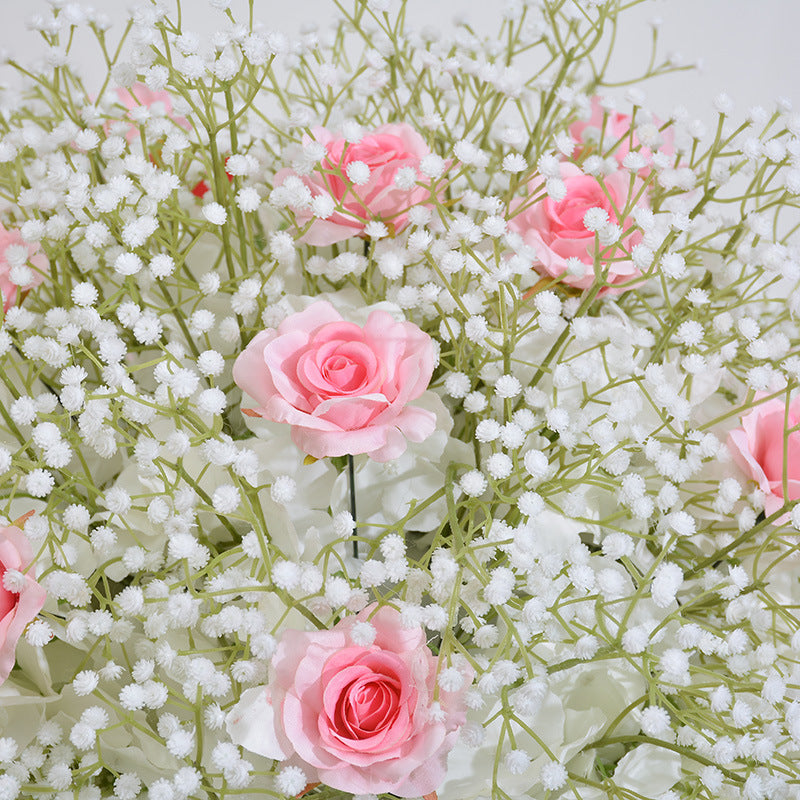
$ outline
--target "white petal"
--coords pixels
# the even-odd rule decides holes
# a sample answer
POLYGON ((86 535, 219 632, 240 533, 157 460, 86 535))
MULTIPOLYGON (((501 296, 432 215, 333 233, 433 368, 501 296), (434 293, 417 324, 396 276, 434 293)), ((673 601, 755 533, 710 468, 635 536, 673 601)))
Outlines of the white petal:
POLYGON ((232 741, 249 751, 268 758, 283 760, 287 757, 282 751, 275 735, 273 707, 268 699, 268 690, 264 686, 249 689, 242 693, 240 700, 229 712, 226 721, 226 727, 232 741))
POLYGON ((617 786, 632 792, 652 797, 656 797, 671 789, 674 784, 681 779, 681 757, 677 753, 649 744, 642 744, 624 756, 618 763, 613 779, 617 786))

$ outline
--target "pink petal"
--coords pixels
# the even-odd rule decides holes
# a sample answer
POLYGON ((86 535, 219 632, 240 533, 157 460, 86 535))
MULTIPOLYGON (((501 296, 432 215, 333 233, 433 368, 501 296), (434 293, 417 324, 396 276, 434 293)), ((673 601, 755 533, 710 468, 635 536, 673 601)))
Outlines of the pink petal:
POLYGON ((232 373, 235 384, 259 404, 263 405, 276 391, 264 361, 264 347, 276 337, 276 331, 270 329, 261 332, 254 337, 234 362, 232 373))

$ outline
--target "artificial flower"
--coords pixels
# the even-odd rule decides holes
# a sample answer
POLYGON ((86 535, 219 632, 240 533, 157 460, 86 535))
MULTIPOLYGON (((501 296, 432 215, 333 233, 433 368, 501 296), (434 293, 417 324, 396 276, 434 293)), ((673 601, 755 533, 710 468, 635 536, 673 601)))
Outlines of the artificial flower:
POLYGON ((14 665, 16 646, 26 627, 37 615, 43 606, 46 598, 46 590, 36 582, 36 572, 33 562, 33 553, 27 537, 17 526, 11 525, 0 529, 0 684, 7 679, 14 665))
POLYGON ((509 228, 522 236, 525 243, 533 249, 536 257, 534 269, 542 275, 560 279, 567 285, 579 289, 589 288, 598 279, 593 266, 598 258, 604 284, 600 291, 601 295, 616 294, 631 288, 642 273, 631 258, 631 249, 642 240, 641 232, 633 229, 630 204, 646 206, 642 181, 621 170, 601 179, 584 174, 578 166, 565 162, 560 165, 560 176, 565 188, 565 196, 558 201, 547 195, 530 202, 545 186, 539 178, 528 185, 528 198, 514 201, 511 209, 519 211, 509 220, 509 228), (599 230, 600 242, 596 239, 597 234, 584 223, 589 210, 605 219, 601 227, 620 226, 619 239, 610 245, 603 245, 603 232, 599 230))
POLYGON ((410 405, 428 386, 436 358, 430 337, 409 321, 398 322, 384 309, 373 310, 363 327, 345 320, 328 301, 319 301, 283 320, 276 329, 265 330, 256 335, 236 360, 232 374, 237 385, 257 403, 247 413, 291 425, 293 442, 303 451, 316 458, 366 453, 378 462, 392 459, 406 451, 406 440, 422 441, 435 431, 436 417, 432 412, 410 405))
POLYGON ((353 142, 322 127, 312 128, 314 140, 306 139, 306 146, 315 141, 323 146, 325 152, 317 170, 301 176, 287 168, 276 173, 274 184, 281 187, 290 177, 301 180, 311 196, 308 203, 293 206, 298 227, 312 223, 301 238, 305 243, 320 246, 333 244, 364 233, 366 225, 373 220, 380 220, 397 233, 407 225, 409 208, 431 200, 431 189, 425 184, 429 181, 420 172, 420 161, 431 152, 422 136, 407 123, 383 125, 353 142), (327 214, 315 214, 312 203, 318 196, 332 201, 327 214), (396 179, 402 169, 407 182, 396 179))
MULTIPOLYGON (((116 89, 117 98, 121 104, 131 112, 138 108, 143 107, 148 109, 158 116, 164 116, 171 120, 177 125, 187 131, 191 130, 191 126, 187 119, 174 113, 172 98, 166 90, 153 91, 142 83, 136 82, 129 89, 121 88, 116 89)), ((129 142, 134 140, 139 135, 138 127, 132 124, 125 137, 129 142)))
MULTIPOLYGON (((616 111, 606 111, 600 97, 594 96, 591 100, 591 112, 589 118, 576 120, 569 128, 570 135, 580 143, 582 152, 586 147, 598 147, 602 141, 602 153, 609 153, 620 165, 631 150, 636 150, 649 162, 652 158, 653 150, 660 149, 668 155, 674 152, 672 131, 669 127, 664 131, 660 131, 661 123, 657 118, 651 123, 647 123, 650 136, 647 140, 650 146, 641 144, 637 131, 632 129, 633 121, 632 116, 616 111)), ((645 167, 639 172, 644 176, 649 172, 649 168, 645 167)))
POLYGON ((787 502, 800 499, 800 431, 794 430, 800 423, 800 396, 792 399, 787 405, 782 399, 776 398, 759 404, 741 418, 742 426, 730 432, 728 439, 728 447, 734 459, 745 474, 755 482, 764 494, 764 510, 767 515, 773 514, 787 502))
POLYGON ((38 244, 25 242, 19 230, 7 229, 0 225, 0 288, 4 312, 16 304, 18 292, 26 292, 42 283, 49 266, 48 259, 38 244))
POLYGON ((400 613, 390 606, 370 606, 357 615, 347 617, 329 629, 312 632, 284 630, 273 656, 268 686, 247 690, 227 718, 227 729, 234 741, 253 752, 300 767, 311 783, 319 782, 336 789, 359 794, 389 792, 400 797, 417 797, 434 792, 444 779, 446 757, 466 719, 463 696, 472 679, 472 667, 460 661, 461 687, 452 691, 436 690, 438 660, 427 646, 423 628, 403 626, 400 613), (361 636, 365 626, 375 638, 366 645, 361 636))

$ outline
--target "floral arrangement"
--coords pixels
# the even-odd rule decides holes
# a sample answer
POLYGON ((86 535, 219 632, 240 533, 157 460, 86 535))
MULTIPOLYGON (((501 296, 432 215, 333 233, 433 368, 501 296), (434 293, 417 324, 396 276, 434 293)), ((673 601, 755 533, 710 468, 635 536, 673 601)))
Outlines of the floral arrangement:
POLYGON ((800 191, 800 119, 785 102, 737 115, 728 96, 716 98, 717 124, 709 130, 682 110, 646 109, 641 81, 687 65, 654 54, 642 74, 623 84, 609 78, 620 0, 513 0, 497 13, 497 31, 415 29, 401 0, 363 0, 340 6, 337 24, 288 38, 218 0, 219 32, 207 43, 192 34, 180 8, 144 2, 116 38, 101 13, 54 0, 30 24, 42 34, 47 57, 37 66, 10 60, 21 83, 0 93, 0 393, 0 799, 231 800, 238 798, 513 800, 524 797, 788 800, 800 796, 800 377, 798 208, 800 191), (72 48, 89 32, 109 69, 102 75, 78 75, 70 66, 72 48), (607 93, 629 85, 624 101, 607 93))

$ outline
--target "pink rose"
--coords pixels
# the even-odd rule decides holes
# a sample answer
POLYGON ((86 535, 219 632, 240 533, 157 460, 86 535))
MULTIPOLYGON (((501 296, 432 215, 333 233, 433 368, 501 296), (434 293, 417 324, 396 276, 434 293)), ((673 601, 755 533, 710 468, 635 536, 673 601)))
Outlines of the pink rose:
POLYGON ((301 240, 312 245, 325 246, 363 234, 366 224, 373 220, 380 220, 397 233, 407 225, 407 209, 430 200, 431 192, 427 186, 412 185, 410 189, 395 186, 395 177, 401 168, 410 168, 418 181, 428 182, 419 171, 420 160, 431 152, 423 139, 408 123, 383 125, 353 144, 321 127, 312 129, 315 140, 324 145, 326 152, 318 168, 309 175, 298 176, 290 169, 284 169, 275 174, 274 185, 281 186, 291 175, 302 181, 314 197, 327 194, 335 203, 335 210, 326 218, 315 219, 311 207, 292 207, 299 228, 314 220, 301 240), (368 179, 362 183, 358 171, 364 171, 362 164, 368 168, 368 179), (348 174, 348 168, 356 162, 361 163, 348 174))
POLYGON ((46 591, 36 582, 32 551, 26 535, 18 528, 13 526, 0 528, 0 684, 7 679, 15 663, 15 651, 17 643, 25 628, 37 615, 43 606, 46 598, 46 591))
POLYGON ((746 474, 755 481, 764 494, 764 511, 769 516, 779 509, 788 501, 800 499, 800 430, 786 434, 786 430, 800 425, 800 395, 792 400, 787 411, 784 401, 776 398, 762 403, 741 418, 742 427, 731 431, 728 437, 728 447, 735 461, 746 474), (785 496, 783 481, 784 465, 787 479, 785 496))
POLYGON ((377 461, 388 461, 401 455, 406 449, 406 438, 419 443, 435 431, 436 419, 433 412, 407 405, 425 391, 431 378, 435 357, 431 338, 410 321, 397 322, 386 310, 373 310, 363 328, 343 319, 328 301, 316 301, 303 311, 290 315, 277 328, 259 332, 238 357, 233 368, 234 382, 258 404, 244 413, 291 425, 293 442, 303 451, 317 458, 365 453, 377 461))
MULTIPOLYGON (((614 111, 608 112, 604 111, 599 97, 595 96, 591 101, 591 115, 588 120, 579 120, 570 125, 569 132, 572 137, 584 145, 599 143, 602 133, 602 152, 607 153, 614 144, 620 141, 611 154, 620 164, 631 149, 639 148, 638 152, 649 162, 652 157, 652 150, 646 146, 639 147, 640 143, 636 133, 630 136, 632 120, 631 116, 614 111)), ((674 154, 672 130, 668 129, 662 132, 657 130, 663 124, 655 117, 653 123, 656 129, 653 133, 655 142, 660 143, 658 149, 669 155, 674 154)), ((650 168, 645 168, 642 173, 648 173, 650 168)))
POLYGON ((447 757, 466 718, 463 697, 474 675, 470 665, 458 662, 463 680, 457 691, 438 690, 438 700, 434 700, 438 662, 427 646, 423 629, 403 627, 400 613, 387 605, 376 610, 374 605, 355 616, 345 618, 329 630, 314 632, 284 631, 272 659, 269 686, 248 690, 228 717, 227 728, 234 742, 267 757, 278 758, 302 769, 310 784, 320 782, 330 787, 355 794, 389 792, 400 797, 417 797, 435 792, 445 777, 447 757), (377 634, 369 647, 355 642, 352 633, 355 623, 369 622, 377 634))
MULTIPOLYGON (((132 110, 138 107, 143 107, 151 109, 157 114, 166 116, 179 126, 187 131, 191 130, 191 126, 186 118, 174 115, 171 96, 166 90, 156 91, 151 90, 145 85, 141 83, 135 83, 130 90, 117 87, 116 91, 119 102, 128 109, 132 110)), ((129 142, 134 140, 139 134, 138 128, 132 124, 125 137, 129 142)))
POLYGON ((7 311, 16 303, 18 291, 26 292, 42 283, 49 266, 49 261, 38 244, 25 242, 19 230, 7 230, 0 225, 0 291, 2 295, 3 310, 7 311))
MULTIPOLYGON (((641 241, 642 232, 631 230, 632 218, 621 216, 628 203, 631 177, 629 173, 621 170, 603 178, 603 184, 593 177, 586 175, 574 164, 565 162, 560 165, 561 178, 566 186, 566 197, 558 202, 547 195, 510 218, 509 228, 522 236, 525 243, 534 249, 539 263, 533 266, 540 274, 561 279, 566 284, 583 290, 594 284, 595 233, 587 229, 584 223, 584 216, 589 209, 600 208, 607 212, 609 222, 621 226, 625 232, 616 247, 601 247, 601 263, 608 268, 605 285, 599 294, 618 294, 633 287, 631 282, 642 274, 630 259, 630 249, 641 241), (568 271, 568 261, 571 257, 585 264, 584 275, 575 275, 568 271)), ((541 194, 544 187, 542 179, 535 179, 528 186, 529 196, 541 194)), ((518 198, 511 206, 512 213, 529 201, 518 198)), ((642 189, 643 183, 636 177, 633 189, 635 195, 642 189)), ((643 195, 636 205, 647 205, 643 195)))

